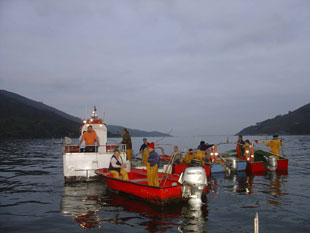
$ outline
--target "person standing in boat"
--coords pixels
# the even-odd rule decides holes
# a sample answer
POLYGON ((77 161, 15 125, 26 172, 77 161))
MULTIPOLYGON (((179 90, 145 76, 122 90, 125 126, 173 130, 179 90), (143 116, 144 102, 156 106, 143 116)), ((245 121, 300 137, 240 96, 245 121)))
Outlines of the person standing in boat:
POLYGON ((172 158, 173 156, 174 162, 175 163, 179 164, 181 163, 183 159, 182 152, 178 151, 178 146, 174 146, 174 150, 171 155, 172 158))
POLYGON ((149 144, 147 138, 143 138, 143 144, 141 146, 139 150, 141 153, 147 148, 149 144))
POLYGON ((149 152, 148 152, 147 148, 149 144, 146 138, 144 138, 143 141, 143 143, 140 148, 139 152, 141 153, 142 157, 142 163, 143 165, 147 165, 147 161, 149 156, 149 152))
POLYGON ((201 141, 198 147, 197 146, 197 150, 204 151, 206 150, 206 146, 205 141, 201 141))
POLYGON ((196 159, 197 159, 201 160, 204 167, 205 163, 206 162, 210 162, 211 160, 210 149, 208 149, 215 145, 213 144, 209 144, 204 142, 206 141, 201 141, 198 147, 197 148, 196 157, 195 155, 196 159))
POLYGON ((276 156, 277 160, 279 160, 280 152, 280 146, 282 146, 282 140, 278 139, 279 135, 273 135, 273 140, 272 140, 268 142, 263 141, 264 145, 268 147, 270 147, 270 153, 271 153, 276 156))
POLYGON ((84 139, 85 143, 85 152, 96 152, 95 142, 99 148, 99 145, 100 147, 99 140, 95 131, 93 130, 91 125, 89 125, 86 132, 84 133, 83 134, 78 145, 78 147, 80 147, 84 139))
POLYGON ((159 155, 155 152, 154 147, 154 142, 151 142, 148 146, 149 156, 147 163, 148 161, 147 171, 147 175, 148 185, 153 186, 159 186, 158 177, 158 168, 160 160, 160 159, 159 155))
POLYGON ((120 155, 120 152, 117 148, 115 151, 114 149, 114 154, 112 155, 111 160, 109 166, 109 174, 110 172, 113 176, 115 178, 119 179, 119 176, 121 173, 123 181, 124 180, 128 180, 128 174, 126 170, 126 163, 120 155))
POLYGON ((240 158, 243 157, 244 153, 244 148, 242 147, 246 144, 245 143, 243 140, 242 135, 240 135, 239 134, 236 148, 237 156, 238 157, 240 158))
POLYGON ((125 128, 122 129, 123 136, 122 141, 121 140, 120 144, 124 144, 126 145, 126 149, 127 159, 128 160, 131 162, 132 158, 131 159, 132 151, 132 144, 131 137, 127 129, 125 128))

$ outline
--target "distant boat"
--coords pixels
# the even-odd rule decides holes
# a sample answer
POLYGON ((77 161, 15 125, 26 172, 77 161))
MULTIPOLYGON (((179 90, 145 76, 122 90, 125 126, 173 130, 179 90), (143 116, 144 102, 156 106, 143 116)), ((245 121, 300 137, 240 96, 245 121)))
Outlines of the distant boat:
POLYGON ((54 140, 54 137, 53 139, 53 144, 64 144, 64 140, 62 138, 58 141, 54 140))

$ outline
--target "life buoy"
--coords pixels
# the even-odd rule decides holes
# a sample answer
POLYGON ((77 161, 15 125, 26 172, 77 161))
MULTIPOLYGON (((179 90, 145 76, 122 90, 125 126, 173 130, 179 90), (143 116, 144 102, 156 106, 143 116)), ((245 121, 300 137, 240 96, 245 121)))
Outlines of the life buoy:
POLYGON ((217 148, 215 145, 211 147, 210 158, 211 156, 211 162, 213 163, 217 160, 218 154, 217 148))
POLYGON ((254 160, 254 150, 253 146, 250 146, 250 153, 251 151, 250 158, 250 162, 253 162, 254 160))
POLYGON ((249 162, 255 161, 254 160, 254 150, 252 145, 248 146, 250 147, 246 147, 245 152, 245 159, 249 162))

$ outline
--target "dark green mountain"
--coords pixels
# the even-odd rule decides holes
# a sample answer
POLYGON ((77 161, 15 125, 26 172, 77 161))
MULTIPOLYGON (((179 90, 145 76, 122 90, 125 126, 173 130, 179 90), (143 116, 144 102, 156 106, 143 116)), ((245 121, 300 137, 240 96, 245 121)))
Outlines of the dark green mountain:
POLYGON ((38 102, 26 98, 10 92, 0 90, 0 138, 49 138, 53 137, 58 138, 66 136, 73 137, 78 137, 79 135, 78 129, 81 125, 81 121, 60 111, 38 102))
POLYGON ((310 103, 292 112, 290 110, 288 114, 275 116, 275 118, 256 123, 256 125, 250 126, 240 131, 237 135, 270 135, 274 134, 289 135, 310 135, 310 103))
MULTIPOLYGON (((34 101, 14 93, 3 90, 0 90, 0 139, 11 138, 60 138, 66 136, 73 137, 79 137, 79 130, 82 120, 51 107, 40 102, 34 101)), ((166 136, 165 134, 158 132, 148 132, 132 129, 128 129, 132 136, 166 136)), ((108 137, 121 137, 121 126, 112 126, 108 126, 108 137)))
POLYGON ((33 108, 40 110, 52 112, 66 119, 77 122, 80 124, 81 123, 81 119, 77 117, 72 116, 59 110, 49 106, 41 102, 38 102, 27 98, 17 94, 3 90, 0 90, 0 95, 1 99, 3 97, 9 98, 15 100, 15 102, 21 103, 32 107, 33 108))
MULTIPOLYGON (((136 137, 156 137, 171 136, 166 134, 156 131, 150 131, 152 132, 142 131, 140 130, 127 128, 131 136, 136 137)), ((111 125, 107 125, 109 131, 114 134, 117 135, 122 135, 122 128, 125 128, 121 126, 111 125)))

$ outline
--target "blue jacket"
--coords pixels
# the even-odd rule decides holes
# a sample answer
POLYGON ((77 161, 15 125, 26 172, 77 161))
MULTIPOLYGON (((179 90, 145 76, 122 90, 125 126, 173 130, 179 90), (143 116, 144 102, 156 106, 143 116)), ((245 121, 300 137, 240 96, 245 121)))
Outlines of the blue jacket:
POLYGON ((159 156, 155 151, 156 150, 154 150, 149 153, 148 164, 149 162, 151 167, 155 165, 156 164, 158 164, 159 167, 160 158, 159 156))

